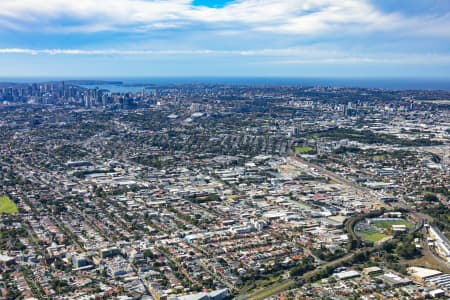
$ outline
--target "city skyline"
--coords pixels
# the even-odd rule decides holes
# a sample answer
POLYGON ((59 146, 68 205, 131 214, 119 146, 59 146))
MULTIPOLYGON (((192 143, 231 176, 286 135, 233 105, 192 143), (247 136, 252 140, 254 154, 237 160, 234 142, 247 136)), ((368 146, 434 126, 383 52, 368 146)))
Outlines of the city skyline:
POLYGON ((48 77, 111 77, 154 76, 244 76, 333 77, 407 77, 450 78, 450 33, 445 29, 450 27, 450 3, 439 0, 433 1, 413 0, 406 5, 401 1, 333 1, 329 0, 311 1, 272 1, 268 0, 216 1, 192 1, 186 0, 164 1, 122 0, 113 2, 80 0, 76 2, 57 0, 48 1, 44 4, 34 0, 20 1, 1 1, 0 6, 0 62, 2 66, 1 77, 43 76, 48 77))

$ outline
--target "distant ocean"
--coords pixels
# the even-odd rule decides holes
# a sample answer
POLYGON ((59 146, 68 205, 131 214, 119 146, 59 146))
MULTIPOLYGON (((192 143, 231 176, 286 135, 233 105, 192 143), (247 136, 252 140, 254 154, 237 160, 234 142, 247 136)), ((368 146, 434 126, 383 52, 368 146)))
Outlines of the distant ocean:
POLYGON ((154 85, 199 84, 215 84, 238 85, 259 85, 263 86, 274 85, 318 86, 339 87, 348 87, 375 88, 393 90, 445 90, 450 91, 450 78, 436 78, 438 79, 426 78, 422 79, 418 78, 304 78, 260 77, 176 77, 122 78, 43 78, 0 78, 0 82, 42 82, 67 80, 93 80, 116 81, 121 81, 122 85, 114 84, 96 84, 85 86, 88 87, 97 87, 110 90, 112 92, 140 92, 144 87, 154 85))

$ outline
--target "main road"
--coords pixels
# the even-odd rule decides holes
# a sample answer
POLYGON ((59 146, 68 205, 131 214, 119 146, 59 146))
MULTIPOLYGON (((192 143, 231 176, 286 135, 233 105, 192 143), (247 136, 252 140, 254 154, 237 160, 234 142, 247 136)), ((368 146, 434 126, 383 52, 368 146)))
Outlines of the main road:
POLYGON ((389 205, 383 202, 378 199, 378 195, 375 194, 373 190, 369 189, 370 188, 363 187, 352 181, 344 177, 324 168, 320 166, 307 161, 295 155, 291 155, 290 157, 295 160, 311 168, 316 170, 325 175, 334 181, 338 183, 343 185, 352 187, 356 191, 359 196, 364 197, 370 200, 379 207, 384 207, 389 205))

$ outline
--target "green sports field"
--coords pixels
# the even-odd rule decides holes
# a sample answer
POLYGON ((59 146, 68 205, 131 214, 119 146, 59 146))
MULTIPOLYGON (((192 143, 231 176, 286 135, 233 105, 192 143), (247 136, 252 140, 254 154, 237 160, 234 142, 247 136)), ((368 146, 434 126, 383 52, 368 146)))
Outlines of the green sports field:
POLYGON ((388 235, 379 232, 368 230, 365 230, 360 232, 361 236, 362 234, 362 239, 367 241, 375 243, 387 237, 388 235))
POLYGON ((409 222, 405 220, 396 220, 392 221, 380 221, 372 222, 372 225, 379 228, 386 229, 391 229, 392 225, 407 225, 405 226, 409 229, 413 229, 414 227, 414 225, 409 222))
POLYGON ((305 154, 310 152, 315 149, 308 147, 296 147, 295 149, 295 153, 298 154, 305 154))
POLYGON ((0 214, 3 213, 10 214, 17 213, 18 211, 18 209, 15 203, 12 201, 6 196, 0 196, 0 214))

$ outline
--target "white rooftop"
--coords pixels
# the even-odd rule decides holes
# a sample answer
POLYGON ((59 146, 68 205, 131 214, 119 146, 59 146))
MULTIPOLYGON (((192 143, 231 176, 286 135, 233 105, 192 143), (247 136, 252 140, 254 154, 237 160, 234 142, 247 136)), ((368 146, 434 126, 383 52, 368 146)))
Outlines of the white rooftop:
POLYGON ((421 279, 425 279, 429 277, 435 276, 443 273, 437 270, 430 269, 419 267, 410 267, 409 269, 408 267, 408 272, 411 273, 411 274, 421 278, 421 279))

